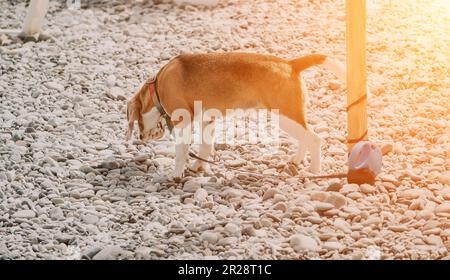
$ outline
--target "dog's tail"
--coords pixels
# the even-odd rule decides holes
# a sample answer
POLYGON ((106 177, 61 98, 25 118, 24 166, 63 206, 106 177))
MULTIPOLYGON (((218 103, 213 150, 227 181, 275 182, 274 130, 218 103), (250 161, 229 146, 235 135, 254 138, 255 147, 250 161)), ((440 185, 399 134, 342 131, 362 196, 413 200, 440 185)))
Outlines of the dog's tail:
POLYGON ((342 63, 337 60, 332 58, 325 55, 317 54, 308 55, 289 61, 295 72, 299 73, 308 68, 317 65, 322 65, 330 71, 334 73, 341 81, 346 81, 346 68, 342 63))

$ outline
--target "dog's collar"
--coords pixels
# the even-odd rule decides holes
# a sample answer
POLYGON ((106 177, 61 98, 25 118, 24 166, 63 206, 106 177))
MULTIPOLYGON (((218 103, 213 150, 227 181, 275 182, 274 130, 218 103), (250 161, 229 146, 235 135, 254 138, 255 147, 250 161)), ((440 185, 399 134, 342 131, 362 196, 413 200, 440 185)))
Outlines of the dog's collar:
POLYGON ((157 76, 145 82, 148 84, 148 85, 150 97, 151 97, 155 107, 156 107, 159 112, 164 119, 165 119, 167 127, 169 128, 170 133, 172 133, 173 127, 170 116, 165 110, 161 104, 159 98, 159 96, 157 90, 157 76))

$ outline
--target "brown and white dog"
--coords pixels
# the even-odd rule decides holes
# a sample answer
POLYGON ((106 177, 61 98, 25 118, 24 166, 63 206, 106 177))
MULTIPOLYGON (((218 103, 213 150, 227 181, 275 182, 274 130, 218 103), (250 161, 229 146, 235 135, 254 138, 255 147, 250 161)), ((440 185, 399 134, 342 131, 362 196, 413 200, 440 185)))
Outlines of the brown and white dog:
MULTIPOLYGON (((239 108, 243 109, 256 108, 279 109, 280 128, 298 141, 299 147, 296 154, 291 161, 298 164, 304 159, 307 149, 311 154, 311 164, 310 171, 314 173, 320 172, 321 148, 321 140, 313 131, 308 128, 305 118, 305 95, 307 94, 305 84, 300 75, 302 71, 312 66, 321 64, 331 71, 344 82, 345 76, 345 67, 337 61, 324 55, 314 54, 291 60, 286 60, 272 56, 244 53, 214 53, 210 54, 187 54, 178 56, 169 62, 159 73, 156 88, 162 106, 169 116, 177 109, 186 109, 194 117, 194 101, 202 101, 203 110, 217 109, 225 113, 227 109, 239 108)), ((134 121, 138 120, 141 141, 161 138, 165 132, 162 123, 162 116, 149 93, 150 85, 147 81, 134 95, 127 105, 128 130, 127 135, 128 140, 132 134, 134 121)), ((189 144, 177 143, 175 147, 176 152, 174 177, 182 177, 188 157, 189 144)), ((213 143, 201 143, 199 150, 199 156, 207 160, 212 151, 213 143)), ((204 162, 196 160, 193 170, 198 170, 206 167, 204 162)), ((172 121, 176 127, 178 121, 172 121)))

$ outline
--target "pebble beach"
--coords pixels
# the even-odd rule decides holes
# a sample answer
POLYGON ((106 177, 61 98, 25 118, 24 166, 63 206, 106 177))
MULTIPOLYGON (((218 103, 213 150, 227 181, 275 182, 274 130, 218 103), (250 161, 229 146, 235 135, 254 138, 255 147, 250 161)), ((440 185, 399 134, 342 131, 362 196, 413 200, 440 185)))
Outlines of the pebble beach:
MULTIPOLYGON (((221 0, 214 6, 178 4, 167 1, 142 1, 94 1, 77 9, 68 9, 65 1, 51 1, 43 29, 49 40, 25 43, 11 36, 0 34, 0 259, 346 259, 450 259, 450 28, 450 7, 446 1, 396 1, 380 0, 368 1, 367 22, 367 54, 369 139, 390 151, 383 158, 383 168, 374 185, 348 184, 345 179, 303 180, 309 163, 294 168, 287 162, 297 149, 295 141, 282 134, 278 148, 268 144, 216 145, 214 159, 222 164, 206 172, 189 172, 178 182, 166 178, 173 169, 175 153, 173 140, 169 137, 143 144, 136 139, 126 142, 126 102, 146 79, 152 76, 173 57, 182 53, 219 52, 247 52, 267 54, 289 59, 313 53, 326 53, 345 62, 345 1, 307 1, 221 0), (240 168, 250 173, 240 172, 227 167, 240 168)), ((309 93, 306 121, 323 138, 322 174, 346 172, 347 152, 346 86, 331 73, 320 67, 314 67, 303 73, 309 93)), ((26 12, 25 1, 0 0, 0 29, 19 29, 26 12)))

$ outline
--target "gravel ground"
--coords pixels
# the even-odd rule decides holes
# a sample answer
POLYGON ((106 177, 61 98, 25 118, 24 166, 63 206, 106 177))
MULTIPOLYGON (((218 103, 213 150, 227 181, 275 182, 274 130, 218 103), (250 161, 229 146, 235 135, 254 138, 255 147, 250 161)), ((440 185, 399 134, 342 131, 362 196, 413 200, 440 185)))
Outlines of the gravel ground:
MULTIPOLYGON (((292 58, 314 52, 329 53, 345 61, 345 1, 252 1, 222 0, 216 8, 207 8, 140 1, 90 4, 78 10, 69 10, 62 4, 52 0, 44 31, 55 40, 24 44, 6 36, 0 38, 0 259, 161 259, 381 259, 449 259, 450 239, 450 136, 449 131, 450 77, 449 73, 450 49, 449 8, 438 5, 446 1, 372 1, 368 13, 368 78, 372 93, 369 101, 370 139, 381 144, 392 143, 392 151, 384 159, 383 172, 374 186, 348 184, 343 180, 302 181, 295 177, 283 180, 271 175, 305 175, 302 165, 298 171, 286 167, 289 156, 295 152, 295 143, 283 136, 280 150, 267 145, 217 146, 216 157, 227 164, 266 174, 263 179, 213 166, 211 173, 191 173, 179 183, 169 182, 164 177, 173 167, 174 150, 172 141, 168 138, 145 145, 125 142, 125 101, 147 77, 153 74, 173 56, 185 52, 242 51, 263 53, 292 58)), ((346 153, 346 90, 333 75, 318 67, 307 71, 305 78, 311 94, 307 120, 324 139, 323 169, 328 173, 345 171, 346 153)), ((26 4, 0 0, 1 29, 19 28, 26 4)))

